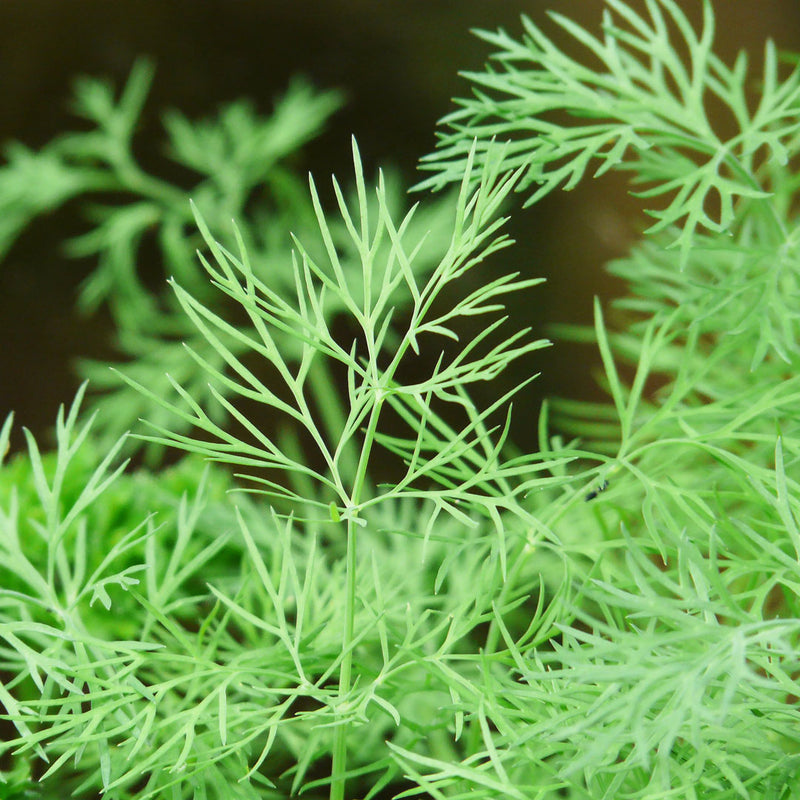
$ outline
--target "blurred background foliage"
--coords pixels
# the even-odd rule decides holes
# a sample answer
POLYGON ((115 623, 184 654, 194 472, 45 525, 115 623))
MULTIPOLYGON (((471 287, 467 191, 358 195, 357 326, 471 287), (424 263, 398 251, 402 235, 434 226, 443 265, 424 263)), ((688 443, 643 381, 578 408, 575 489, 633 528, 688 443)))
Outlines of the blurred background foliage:
MULTIPOLYGON (((137 129, 134 152, 147 172, 188 189, 186 170, 164 157, 163 112, 175 108, 191 121, 212 116, 224 105, 245 97, 259 114, 269 114, 294 77, 303 75, 317 90, 340 89, 346 101, 319 136, 288 164, 302 177, 309 169, 326 188, 330 173, 349 176, 350 134, 356 135, 368 176, 380 166, 394 165, 408 186, 414 183, 416 159, 433 149, 435 121, 451 109, 451 98, 469 90, 457 71, 481 68, 489 54, 486 45, 470 34, 470 28, 504 28, 517 34, 521 12, 541 24, 547 8, 554 8, 596 31, 604 4, 601 0, 460 0, 315 0, 303 4, 288 0, 164 0, 160 2, 89 0, 1 0, 0 5, 0 45, 3 98, 0 108, 0 144, 16 140, 35 150, 63 132, 90 129, 70 109, 73 81, 82 74, 108 79, 120 90, 139 56, 150 56, 157 71, 137 129)), ((81 316, 75 310, 79 286, 94 267, 93 257, 67 257, 63 241, 89 230, 78 199, 26 229, 0 263, 0 418, 15 409, 18 422, 40 434, 50 426, 58 404, 69 400, 80 381, 73 367, 77 358, 114 359, 111 315, 104 308, 81 316)), ((615 297, 625 288, 602 271, 603 263, 626 252, 642 225, 637 200, 628 196, 621 175, 607 175, 568 194, 556 193, 512 220, 510 232, 519 245, 500 254, 505 271, 520 269, 525 276, 547 278, 547 283, 519 300, 518 321, 533 325, 535 336, 545 335, 552 322, 589 323, 593 296, 615 297)), ((724 0, 718 3, 717 52, 728 62, 741 47, 760 55, 765 38, 772 37, 781 49, 800 49, 800 4, 795 0, 724 0)), ((595 397, 591 373, 596 358, 593 349, 560 343, 536 355, 529 367, 543 374, 520 400, 535 411, 540 397, 554 394, 585 398, 595 397)), ((517 438, 522 446, 535 443, 534 414, 517 410, 517 438)), ((143 276, 154 273, 147 261, 157 257, 156 243, 144 239, 138 253, 143 276)), ((686 10, 697 22, 701 9, 700 0, 687 0, 686 10)), ((515 384, 520 376, 510 375, 503 380, 515 384)))

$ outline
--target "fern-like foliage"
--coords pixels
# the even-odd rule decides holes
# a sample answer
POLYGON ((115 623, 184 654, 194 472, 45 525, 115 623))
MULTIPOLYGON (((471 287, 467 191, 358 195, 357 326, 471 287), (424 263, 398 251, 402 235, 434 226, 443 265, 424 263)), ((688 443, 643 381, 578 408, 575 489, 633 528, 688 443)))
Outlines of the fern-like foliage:
POLYGON ((711 3, 705 0, 702 32, 696 33, 679 4, 673 0, 647 0, 649 19, 633 10, 624 0, 606 0, 602 38, 596 37, 563 15, 551 12, 550 17, 587 51, 585 61, 569 56, 529 19, 523 18, 525 36, 519 41, 503 31, 477 33, 498 50, 486 71, 464 73, 475 86, 475 97, 458 101, 460 108, 444 118, 437 151, 422 160, 422 169, 434 173, 419 186, 437 188, 458 180, 473 138, 485 149, 491 140, 510 141, 507 166, 525 169, 519 190, 534 186, 526 203, 533 203, 557 187, 574 188, 595 161, 597 176, 613 168, 634 172, 634 182, 647 186, 636 193, 646 199, 668 196, 667 205, 647 209, 658 220, 649 230, 650 234, 676 227, 671 234, 685 261, 696 229, 730 234, 738 225, 734 204, 738 199, 753 202, 767 198, 773 189, 768 161, 786 165, 798 150, 796 119, 800 103, 800 70, 779 81, 779 60, 772 42, 766 45, 758 104, 752 109, 746 87, 748 60, 743 52, 731 68, 712 52, 715 21, 711 3), (726 108, 736 126, 731 135, 709 109, 713 102, 726 108))
MULTIPOLYGON (((166 286, 170 277, 201 299, 209 300, 209 284, 194 252, 202 243, 188 202, 192 198, 213 235, 232 248, 230 219, 237 219, 254 273, 280 293, 293 288, 290 230, 312 247, 318 218, 303 180, 286 165, 308 141, 319 135, 329 116, 341 106, 341 95, 336 91, 317 92, 301 80, 294 80, 268 116, 257 114, 249 103, 240 100, 223 107, 214 118, 192 122, 175 109, 164 113, 165 151, 173 171, 176 163, 185 168, 187 179, 178 185, 144 169, 138 159, 137 131, 154 72, 150 62, 139 60, 118 98, 111 84, 87 77, 76 82, 73 105, 76 114, 92 126, 89 131, 62 135, 35 152, 18 143, 9 145, 0 175, 0 255, 4 254, 23 230, 75 197, 83 202, 90 229, 66 242, 66 253, 96 262, 78 294, 78 309, 88 314, 105 305, 114 319, 116 344, 128 372, 162 397, 169 392, 168 372, 199 400, 210 399, 205 374, 184 356, 183 342, 189 342, 213 366, 224 369, 224 362, 196 331, 166 286), (147 270, 140 260, 144 242, 157 257, 147 270), (163 274, 163 283, 144 274, 163 274)), ((109 447, 142 416, 165 424, 168 418, 111 374, 105 362, 79 361, 80 374, 91 381, 94 407, 102 411, 95 426, 109 447)), ((434 267, 449 241, 450 197, 419 210, 408 232, 413 238, 427 236, 428 244, 415 260, 419 275, 434 267)), ((343 221, 333 218, 327 228, 345 274, 360 271, 360 256, 343 221)), ((384 178, 384 203, 397 214, 405 203, 398 177, 388 168, 384 178)), ((346 308, 331 294, 322 308, 329 325, 346 308)), ((280 347, 287 356, 300 352, 291 336, 284 336, 280 347)), ((325 395, 328 376, 316 373, 311 377, 321 395, 325 395)), ((151 446, 146 456, 154 464, 162 451, 151 446)), ((224 425, 225 414, 217 406, 215 420, 224 425)), ((407 302, 401 293, 394 298, 399 305, 407 302)))
MULTIPOLYGON (((437 798, 569 800, 794 800, 800 796, 800 658, 800 401, 796 153, 800 135, 797 71, 779 75, 777 56, 768 45, 759 100, 750 100, 744 55, 729 69, 711 51, 715 19, 707 2, 700 34, 674 0, 645 0, 646 17, 619 0, 610 0, 600 39, 557 14, 554 21, 587 49, 589 64, 566 55, 529 21, 521 44, 504 33, 480 35, 500 48, 499 67, 470 78, 482 88, 451 117, 424 186, 459 185, 439 203, 401 210, 382 174, 371 190, 354 140, 354 189, 333 182, 334 210, 326 209, 316 184, 301 198, 297 178, 273 182, 275 165, 305 123, 260 122, 241 105, 200 126, 174 116, 167 122, 179 161, 204 176, 196 188, 192 231, 186 194, 164 196, 164 213, 176 213, 174 296, 143 299, 168 313, 151 331, 119 320, 136 360, 125 370, 126 392, 138 392, 149 423, 141 438, 190 453, 171 471, 127 473, 120 440, 107 448, 77 411, 85 390, 57 421, 55 452, 44 454, 29 434, 27 455, 0 461, 0 704, 13 733, 0 750, 12 772, 0 774, 0 796, 23 796, 38 773, 40 797, 177 798, 437 798), (512 271, 478 280, 476 266, 507 251, 501 212, 515 188, 534 189, 529 201, 581 179, 593 160, 605 169, 633 170, 647 197, 669 197, 648 237, 609 268, 630 283, 613 319, 596 300, 593 329, 561 327, 561 333, 598 346, 608 402, 552 401, 539 414, 539 453, 518 453, 510 439, 510 399, 531 377, 530 357, 548 342, 505 330, 504 297, 540 282, 512 271), (288 187, 294 238, 249 213, 250 179, 288 187), (517 365, 522 375, 485 410, 473 403, 471 389, 517 365), (708 110, 723 105, 735 130, 724 135, 708 110), (200 246, 200 262, 189 261, 188 244, 200 246)), ((103 164, 59 161, 65 154, 126 141, 144 89, 137 74, 117 105, 96 83, 82 90, 85 106, 107 133, 15 159, 0 183, 28 163, 62 168, 29 212, 117 170, 113 147, 103 164)), ((155 206, 115 209, 86 242, 130 256, 130 235, 155 206)), ((142 292, 134 272, 125 269, 119 291, 142 292)), ((7 452, 11 419, 0 432, 0 454, 7 452)), ((111 299, 97 276, 95 298, 111 299)))
POLYGON ((526 171, 519 187, 535 186, 529 205, 560 184, 572 189, 595 160, 600 174, 609 169, 633 171, 643 197, 669 196, 646 240, 609 269, 629 282, 632 294, 617 301, 627 328, 610 330, 596 301, 594 330, 560 327, 558 333, 599 345, 609 404, 556 400, 551 421, 610 462, 597 468, 589 516, 570 506, 555 529, 570 556, 576 582, 547 609, 570 620, 543 648, 544 613, 532 622, 530 645, 496 620, 506 650, 504 667, 486 664, 490 679, 473 693, 474 741, 484 746, 454 768, 440 760, 397 750, 401 762, 430 795, 445 790, 457 774, 480 796, 546 797, 557 789, 568 797, 703 798, 797 797, 798 739, 793 733, 798 638, 797 579, 798 492, 797 455, 800 450, 797 305, 796 178, 791 174, 800 128, 797 70, 779 81, 777 53, 768 44, 758 100, 748 95, 746 56, 729 69, 711 51, 715 17, 705 2, 703 30, 695 33, 677 2, 648 0, 649 20, 619 0, 608 0, 601 40, 557 14, 553 20, 589 50, 591 65, 567 56, 527 19, 522 43, 503 33, 478 35, 500 48, 495 67, 467 76, 479 89, 446 119, 439 149, 424 160, 423 168, 434 173, 421 185, 436 188, 454 179, 466 149, 487 149, 509 138, 507 165, 526 171), (723 136, 708 109, 722 102, 736 130, 723 136), (620 362, 633 368, 627 379, 620 362))
POLYGON ((153 76, 153 66, 143 59, 136 64, 119 99, 109 83, 86 77, 76 82, 73 111, 92 126, 88 132, 64 134, 35 152, 16 142, 6 147, 7 162, 0 171, 0 253, 5 253, 20 233, 39 215, 53 211, 72 198, 97 196, 100 201, 90 210, 93 230, 70 241, 67 251, 76 256, 97 257, 97 265, 82 288, 79 300, 81 309, 90 310, 107 301, 118 323, 140 330, 151 328, 155 315, 154 296, 143 284, 137 259, 138 243, 153 230, 164 256, 163 273, 191 281, 198 272, 191 240, 193 221, 186 200, 193 195, 214 223, 241 216, 254 195, 268 186, 272 211, 279 216, 293 213, 292 197, 297 194, 297 179, 281 163, 320 131, 330 114, 342 104, 337 92, 318 93, 302 82, 295 82, 277 103, 271 117, 259 117, 248 104, 238 101, 222 109, 217 119, 192 124, 176 110, 165 115, 169 158, 199 175, 192 188, 175 186, 143 170, 136 157, 135 135, 153 76), (116 202, 102 202, 113 192, 116 202))
POLYGON ((212 380, 214 397, 240 426, 241 435, 218 426, 188 391, 173 381, 184 405, 168 404, 145 386, 134 384, 154 402, 166 405, 186 422, 212 436, 203 440, 160 427, 155 440, 248 468, 282 472, 312 482, 315 492, 310 496, 268 477, 250 476, 270 496, 314 509, 324 517, 365 524, 364 512, 379 501, 409 496, 431 500, 435 506, 467 521, 459 506, 479 505, 499 523, 499 509, 520 507, 516 498, 536 484, 517 481, 510 491, 508 480, 524 471, 504 468, 487 440, 486 419, 495 407, 479 413, 465 392, 473 382, 493 379, 513 361, 548 344, 544 341, 524 341, 525 329, 495 343, 490 340, 504 318, 489 323, 453 356, 442 353, 428 377, 403 385, 400 369, 434 339, 459 341, 454 325, 464 318, 482 317, 502 309, 501 296, 538 284, 540 280, 518 280, 514 274, 496 280, 443 307, 437 301, 475 265, 510 242, 497 232, 502 222, 495 214, 517 177, 497 172, 501 159, 485 163, 477 190, 470 188, 473 174, 469 164, 455 208, 450 246, 425 282, 418 279, 417 259, 425 245, 411 236, 414 208, 399 222, 391 218, 382 181, 377 188, 377 212, 371 216, 360 158, 354 142, 357 206, 352 212, 335 181, 340 213, 362 261, 359 275, 344 271, 312 180, 311 190, 326 258, 321 261, 299 240, 294 265, 294 292, 288 298, 254 275, 241 235, 236 256, 214 240, 202 217, 197 219, 215 263, 202 259, 215 286, 240 304, 251 322, 250 331, 234 327, 176 283, 175 290, 180 304, 205 339, 231 370, 230 378, 192 349, 187 351, 212 380), (228 399, 228 395, 261 404, 296 427, 322 462, 321 469, 310 468, 308 452, 289 453, 228 399), (343 414, 334 419, 330 409, 317 411, 308 400, 308 377, 322 363, 326 374, 342 374, 348 395, 343 414), (406 474, 384 492, 368 489, 368 466, 375 444, 382 444, 404 457, 406 474), (324 311, 328 299, 345 308, 356 329, 355 337, 343 343, 331 329, 324 311), (236 342, 238 350, 258 354, 273 377, 268 382, 238 357, 226 342, 236 342), (392 409, 410 432, 407 436, 384 436, 380 420, 392 409), (466 419, 462 430, 451 429, 435 409, 443 404, 456 405, 466 419), (410 316, 398 333, 392 333, 398 293, 411 298, 410 316), (293 365, 276 336, 289 333, 300 350, 293 365))

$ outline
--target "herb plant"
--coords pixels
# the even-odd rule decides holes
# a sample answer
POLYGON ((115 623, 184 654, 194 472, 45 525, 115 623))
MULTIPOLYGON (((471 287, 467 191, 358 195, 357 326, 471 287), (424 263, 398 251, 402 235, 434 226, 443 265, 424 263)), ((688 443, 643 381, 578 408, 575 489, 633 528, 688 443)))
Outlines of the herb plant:
MULTIPOLYGON (((128 192, 134 200, 94 207, 95 228, 72 243, 72 251, 100 257, 81 297, 85 308, 108 303, 128 362, 101 378, 98 365, 83 365, 99 388, 114 387, 84 415, 86 385, 57 419, 54 451, 43 452, 29 433, 26 451, 0 465, 0 625, 3 717, 13 730, 4 746, 0 797, 313 798, 791 798, 800 797, 800 608, 798 252, 794 166, 800 154, 800 70, 768 44, 757 79, 743 54, 729 68, 712 51, 714 16, 709 1, 698 33, 674 0, 646 0, 647 16, 620 0, 608 0, 600 37, 553 13, 552 19, 586 49, 584 61, 567 55, 528 19, 523 37, 479 32, 497 50, 485 72, 466 74, 476 89, 443 123, 438 149, 423 159, 421 188, 453 188, 406 211, 384 175, 370 188, 353 141, 353 189, 334 183, 330 209, 312 178, 307 195, 281 161, 316 131, 336 99, 296 86, 266 121, 239 104, 202 125, 167 116, 172 154, 202 177, 189 193, 144 174, 131 155, 131 139, 150 73, 138 65, 120 99, 98 82, 80 84, 80 107, 98 129, 57 139, 37 154, 15 145, 0 176, 4 246, 37 214, 86 192, 128 192), (548 344, 504 319, 503 299, 541 282, 512 272, 475 279, 477 265, 506 253, 503 216, 517 190, 532 204, 551 190, 575 186, 595 164, 594 174, 624 168, 656 221, 628 256, 608 266, 630 286, 608 327, 599 301, 592 331, 561 325, 559 335, 597 343, 608 403, 555 399, 541 407, 538 453, 522 453, 510 439, 511 400, 535 375, 536 351, 548 344), (154 292, 137 277, 136 243, 156 231, 171 291, 154 292), (487 408, 477 408, 469 389, 513 367, 519 380, 487 408), (133 469, 121 456, 139 444, 151 466, 133 469), (177 464, 158 466, 164 447, 187 453, 177 464), (145 419, 132 438, 122 431, 137 415, 145 419)), ((8 449, 12 418, 0 433, 0 454, 8 449)))

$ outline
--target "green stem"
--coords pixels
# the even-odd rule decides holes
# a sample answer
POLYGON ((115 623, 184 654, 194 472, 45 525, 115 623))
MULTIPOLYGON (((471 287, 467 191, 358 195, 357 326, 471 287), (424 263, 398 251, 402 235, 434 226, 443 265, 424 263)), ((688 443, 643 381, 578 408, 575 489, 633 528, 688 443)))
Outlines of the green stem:
POLYGON ((129 151, 124 151, 111 161, 111 165, 117 179, 124 187, 128 191, 139 194, 153 201, 161 203, 166 207, 184 209, 184 218, 188 221, 192 221, 192 215, 187 206, 187 193, 180 189, 147 173, 138 166, 129 151))
MULTIPOLYGON (((352 651, 351 644, 353 639, 355 608, 357 553, 357 524, 351 518, 347 524, 346 580, 345 616, 343 638, 343 656, 339 679, 339 703, 343 702, 351 687, 352 661, 352 651)), ((341 723, 335 729, 334 736, 332 766, 332 780, 329 800, 344 800, 346 763, 347 755, 346 748, 347 724, 341 723)))
MULTIPOLYGON (((351 688, 352 662, 352 644, 353 640, 356 592, 357 552, 357 521, 351 516, 347 521, 346 583, 345 616, 342 643, 343 656, 339 676, 339 703, 343 703, 351 688)), ((332 758, 332 779, 329 798, 333 800, 344 800, 346 764, 347 757, 346 740, 348 726, 344 722, 335 727, 332 758)), ((351 502, 352 506, 357 507, 366 478, 366 471, 383 402, 383 397, 379 396, 372 409, 354 481, 351 502)))

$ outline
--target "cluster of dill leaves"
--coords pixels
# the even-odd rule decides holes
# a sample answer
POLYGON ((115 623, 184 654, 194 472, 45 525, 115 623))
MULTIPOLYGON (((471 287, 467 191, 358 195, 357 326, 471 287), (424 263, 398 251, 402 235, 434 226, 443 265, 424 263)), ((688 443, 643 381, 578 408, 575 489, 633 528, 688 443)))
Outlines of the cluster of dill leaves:
MULTIPOLYGON (((584 61, 566 54, 527 19, 522 36, 480 32, 495 51, 487 71, 467 74, 475 93, 446 118, 418 189, 449 189, 410 209, 395 180, 366 181, 355 142, 353 181, 334 185, 330 209, 287 168, 285 159, 321 128, 339 98, 294 84, 267 119, 238 103, 200 124, 175 113, 164 117, 171 157, 198 175, 195 186, 179 189, 141 170, 130 146, 152 71, 139 63, 120 96, 94 79, 78 84, 76 109, 93 123, 91 131, 61 136, 36 153, 14 144, 0 173, 0 247, 4 252, 33 218, 74 198, 92 198, 90 231, 68 243, 70 253, 97 258, 78 300, 84 312, 105 305, 114 317, 122 366, 80 365, 95 395, 88 415, 84 387, 57 419, 54 450, 43 453, 29 434, 27 451, 0 464, 0 700, 6 741, 0 745, 0 799, 27 798, 351 798, 675 798, 800 798, 800 504, 799 245, 794 167, 800 155, 800 73, 769 44, 754 76, 743 54, 729 67, 712 52, 714 17, 709 2, 697 31, 674 0, 648 0, 646 17, 619 0, 610 0, 598 36, 555 14, 552 20, 585 48, 584 61), (538 453, 520 453, 509 438, 509 394, 481 409, 469 398, 472 383, 490 381, 514 362, 534 373, 539 341, 503 318, 503 298, 540 282, 514 273, 462 281, 486 256, 509 245, 500 215, 518 191, 532 204, 551 190, 574 186, 589 171, 626 170, 655 220, 629 256, 608 266, 631 287, 617 304, 626 323, 610 331, 597 304, 593 331, 562 329, 600 347, 608 404, 555 401, 541 410, 538 453), (141 284, 136 255, 142 237, 156 237, 171 286, 161 294, 141 284), (718 135, 708 107, 724 107, 737 126, 733 136, 718 135), (187 452, 176 464, 159 466, 166 446, 187 452), (144 466, 133 469, 124 458, 138 450, 144 466), (390 456, 391 481, 376 466, 390 456)), ((0 454, 8 448, 11 418, 0 433, 0 454)))

